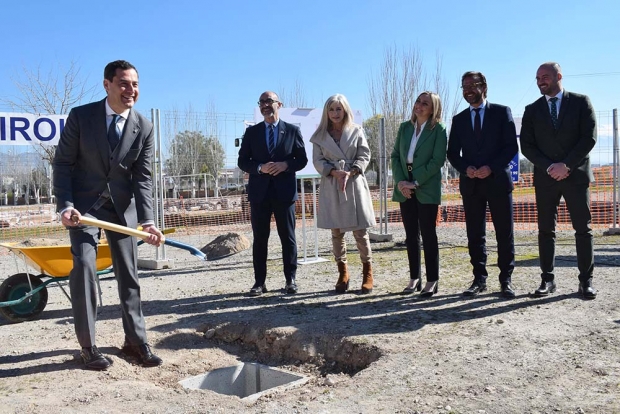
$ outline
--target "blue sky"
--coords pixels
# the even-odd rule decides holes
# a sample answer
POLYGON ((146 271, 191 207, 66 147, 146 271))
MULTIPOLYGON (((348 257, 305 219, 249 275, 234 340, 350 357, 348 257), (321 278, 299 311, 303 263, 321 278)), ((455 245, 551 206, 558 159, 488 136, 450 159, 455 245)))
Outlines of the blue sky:
POLYGON ((443 73, 454 89, 461 74, 469 69, 485 72, 489 87, 489 100, 511 106, 515 114, 522 114, 524 106, 540 96, 534 81, 535 72, 540 63, 551 60, 559 62, 564 70, 566 89, 590 95, 597 112, 620 107, 620 43, 617 31, 620 20, 620 2, 615 0, 515 1, 434 1, 400 0, 367 1, 331 0, 258 2, 254 1, 171 1, 143 0, 123 2, 59 1, 24 1, 3 3, 3 22, 0 26, 3 60, 0 70, 0 96, 17 94, 9 78, 19 73, 21 66, 49 68, 52 63, 75 60, 92 83, 101 84, 103 67, 110 61, 121 58, 131 61, 140 71, 141 93, 137 108, 147 114, 152 107, 163 110, 190 105, 199 110, 213 101, 217 112, 251 114, 260 93, 267 89, 292 88, 297 81, 303 86, 307 100, 319 107, 333 93, 345 93, 353 107, 368 113, 368 82, 372 72, 377 72, 385 50, 389 46, 418 47, 429 71, 433 70, 436 54, 443 56, 443 73))

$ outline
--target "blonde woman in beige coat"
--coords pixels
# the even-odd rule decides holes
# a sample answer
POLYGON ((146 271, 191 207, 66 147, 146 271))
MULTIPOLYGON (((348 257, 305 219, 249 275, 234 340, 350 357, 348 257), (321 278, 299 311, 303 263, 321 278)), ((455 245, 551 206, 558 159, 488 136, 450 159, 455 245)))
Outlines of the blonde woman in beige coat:
POLYGON ((349 286, 349 275, 347 267, 346 244, 344 238, 346 232, 351 231, 356 241, 363 267, 363 278, 361 292, 365 294, 373 291, 372 254, 367 229, 375 225, 374 211, 367 181, 364 172, 370 160, 370 150, 361 126, 354 124, 352 111, 346 97, 340 94, 329 97, 325 104, 320 124, 310 140, 313 145, 313 164, 321 176, 317 227, 331 229, 332 235, 333 252, 338 266, 339 276, 335 289, 339 293, 345 293, 349 286))

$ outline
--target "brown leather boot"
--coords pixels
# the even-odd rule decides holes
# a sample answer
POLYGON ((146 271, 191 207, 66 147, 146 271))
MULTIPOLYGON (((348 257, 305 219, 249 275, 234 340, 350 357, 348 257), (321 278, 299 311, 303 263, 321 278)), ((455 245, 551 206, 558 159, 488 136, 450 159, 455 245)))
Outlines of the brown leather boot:
POLYGON ((346 262, 337 262, 339 274, 339 277, 335 287, 336 293, 344 293, 348 290, 349 286, 349 276, 346 262))
POLYGON ((371 293, 373 289, 373 278, 372 267, 370 262, 366 262, 368 263, 363 263, 363 281, 362 286, 361 293, 366 294, 371 293))

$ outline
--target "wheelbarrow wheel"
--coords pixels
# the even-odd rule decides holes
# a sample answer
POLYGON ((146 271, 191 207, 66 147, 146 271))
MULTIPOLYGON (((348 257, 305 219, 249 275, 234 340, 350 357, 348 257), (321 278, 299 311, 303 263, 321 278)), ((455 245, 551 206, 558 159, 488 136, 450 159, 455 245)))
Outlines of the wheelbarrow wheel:
MULTIPOLYGON (((27 299, 15 305, 0 307, 0 314, 9 321, 15 323, 36 319, 43 311, 47 303, 48 297, 47 289, 43 288, 38 292, 27 299)), ((20 299, 27 295, 30 291, 29 276, 25 273, 20 273, 11 276, 0 285, 0 302, 7 302, 20 299)), ((44 283, 41 280, 38 276, 30 275, 30 279, 33 289, 38 287, 44 283)))

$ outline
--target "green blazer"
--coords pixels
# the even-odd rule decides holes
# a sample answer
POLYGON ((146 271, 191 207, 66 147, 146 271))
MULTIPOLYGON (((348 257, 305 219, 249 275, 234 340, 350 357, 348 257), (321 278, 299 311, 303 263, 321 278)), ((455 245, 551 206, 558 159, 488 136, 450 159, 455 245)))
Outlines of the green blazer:
MULTIPOLYGON (((441 204, 441 169, 446 160, 447 138, 445 123, 437 123, 432 130, 429 122, 427 123, 416 145, 412 166, 412 172, 413 180, 418 182, 419 186, 415 191, 418 201, 423 204, 441 204)), ((401 123, 391 156, 391 162, 394 185, 392 201, 403 202, 407 200, 398 189, 397 184, 401 181, 409 181, 409 175, 407 169, 407 157, 414 132, 414 124, 410 121, 401 123)))

